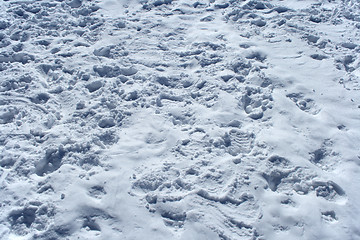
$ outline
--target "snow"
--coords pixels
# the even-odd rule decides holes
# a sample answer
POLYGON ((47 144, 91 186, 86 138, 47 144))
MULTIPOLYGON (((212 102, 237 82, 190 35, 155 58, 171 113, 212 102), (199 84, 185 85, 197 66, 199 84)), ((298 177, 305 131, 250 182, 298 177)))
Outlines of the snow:
POLYGON ((360 196, 358 192, 360 168, 360 66, 359 58, 360 4, 354 0, 287 0, 230 0, 132 0, 9 0, 0 2, 0 167, 0 239, 277 239, 360 239, 360 196))

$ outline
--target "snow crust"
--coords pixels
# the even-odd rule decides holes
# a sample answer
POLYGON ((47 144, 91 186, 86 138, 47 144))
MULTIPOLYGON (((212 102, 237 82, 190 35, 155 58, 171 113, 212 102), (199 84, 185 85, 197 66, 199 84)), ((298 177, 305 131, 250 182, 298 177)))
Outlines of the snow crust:
POLYGON ((301 239, 360 239, 360 195, 358 189, 360 182, 360 3, 355 0, 258 0, 96 0, 5 0, 0 3, 0 239, 252 239, 262 240, 301 239))

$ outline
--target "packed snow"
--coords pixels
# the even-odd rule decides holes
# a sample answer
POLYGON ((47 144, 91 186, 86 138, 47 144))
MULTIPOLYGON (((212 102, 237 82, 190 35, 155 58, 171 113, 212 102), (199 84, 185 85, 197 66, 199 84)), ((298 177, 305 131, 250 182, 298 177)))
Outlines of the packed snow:
POLYGON ((360 2, 356 0, 115 0, 2 0, 0 7, 0 239, 167 239, 221 240, 360 239, 360 43, 360 2))

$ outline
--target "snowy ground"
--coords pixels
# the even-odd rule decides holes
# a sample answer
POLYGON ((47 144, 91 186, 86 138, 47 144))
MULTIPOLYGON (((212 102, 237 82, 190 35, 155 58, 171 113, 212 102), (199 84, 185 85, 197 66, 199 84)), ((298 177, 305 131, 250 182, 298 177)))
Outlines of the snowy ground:
POLYGON ((2 0, 0 7, 0 239, 256 239, 260 240, 299 239, 360 239, 360 195, 358 189, 360 182, 360 45, 360 3, 355 0, 282 0, 267 1, 231 0, 97 0, 2 0))

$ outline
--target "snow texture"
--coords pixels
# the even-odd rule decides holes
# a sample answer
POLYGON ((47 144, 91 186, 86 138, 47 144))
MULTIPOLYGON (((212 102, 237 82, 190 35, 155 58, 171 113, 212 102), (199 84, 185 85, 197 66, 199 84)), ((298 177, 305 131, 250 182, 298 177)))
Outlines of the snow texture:
POLYGON ((360 3, 355 0, 131 0, 3 0, 0 6, 0 239, 221 239, 225 240, 338 239, 360 239, 360 195, 358 190, 360 176, 360 3))

